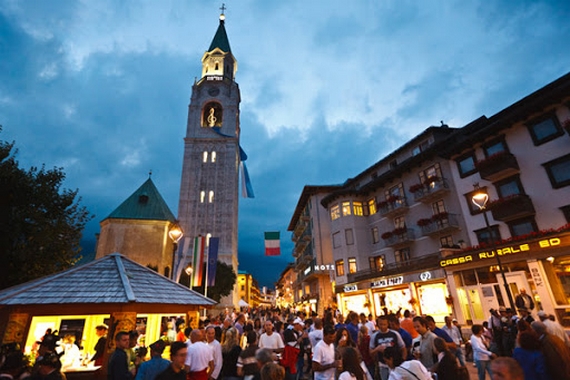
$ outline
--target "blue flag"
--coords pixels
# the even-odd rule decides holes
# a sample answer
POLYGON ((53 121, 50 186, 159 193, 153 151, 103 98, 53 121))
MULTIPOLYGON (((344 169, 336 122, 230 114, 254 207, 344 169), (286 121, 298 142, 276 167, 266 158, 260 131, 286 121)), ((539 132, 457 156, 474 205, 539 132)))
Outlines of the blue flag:
POLYGON ((215 285, 215 281, 217 265, 218 252, 219 242, 219 238, 215 237, 211 237, 209 240, 208 261, 207 282, 207 287, 211 287, 215 285))

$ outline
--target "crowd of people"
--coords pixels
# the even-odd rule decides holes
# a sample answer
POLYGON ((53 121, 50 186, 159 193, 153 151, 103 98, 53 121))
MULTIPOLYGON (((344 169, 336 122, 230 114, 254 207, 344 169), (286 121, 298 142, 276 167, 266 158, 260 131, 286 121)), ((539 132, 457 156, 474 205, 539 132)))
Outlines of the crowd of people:
MULTIPOLYGON (((550 316, 540 310, 535 321, 528 306, 520 305, 518 315, 508 308, 491 309, 489 322, 471 326, 471 331, 462 328, 452 316, 446 316, 442 327, 429 315, 419 316, 408 310, 378 317, 350 312, 345 316, 335 309, 329 309, 321 316, 277 309, 250 309, 223 314, 198 321, 198 326, 188 327, 183 321, 169 322, 161 338, 148 346, 150 359, 146 347, 135 348, 141 341, 136 332, 119 332, 114 336, 116 350, 110 355, 106 368, 109 380, 165 380, 170 379, 207 380, 457 380, 469 379, 468 366, 475 366, 479 380, 485 380, 488 372, 490 379, 537 380, 570 380, 570 342, 565 330, 550 316), (169 355, 163 355, 168 347, 169 355)), ((5 378, 64 379, 62 355, 55 350, 55 338, 46 335, 41 343, 34 368, 23 376, 14 356, 3 355, 0 379, 5 378)), ((105 346, 105 331, 99 331, 98 347, 105 346)), ((90 359, 101 365, 102 356, 97 354, 90 359)))

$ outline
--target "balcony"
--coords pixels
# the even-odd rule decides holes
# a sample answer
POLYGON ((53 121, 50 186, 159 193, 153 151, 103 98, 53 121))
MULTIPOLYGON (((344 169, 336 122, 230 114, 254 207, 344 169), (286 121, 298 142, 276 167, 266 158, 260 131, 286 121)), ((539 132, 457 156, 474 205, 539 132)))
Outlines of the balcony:
POLYGON ((515 156, 512 154, 504 151, 493 155, 484 160, 477 162, 475 167, 478 169, 481 178, 490 181, 495 181, 512 175, 518 173, 519 169, 518 163, 515 156))
POLYGON ((421 187, 417 188, 418 184, 411 187, 412 188, 416 187, 413 192, 415 201, 425 203, 429 203, 434 199, 440 197, 444 194, 450 191, 449 186, 445 178, 438 178, 431 181, 424 183, 421 187))
POLYGON ((408 211, 408 204, 406 198, 404 197, 391 202, 386 202, 383 204, 378 202, 378 207, 379 213, 383 216, 388 217, 392 217, 404 214, 408 211))
POLYGON ((491 210, 494 220, 505 222, 528 216, 535 215, 535 209, 529 196, 525 194, 517 194, 505 198, 501 198, 488 204, 487 208, 491 210))
POLYGON ((420 257, 411 259, 405 262, 387 264, 381 269, 369 269, 363 270, 347 275, 347 283, 369 280, 383 276, 389 276, 398 274, 402 274, 439 268, 439 264, 441 259, 441 254, 439 252, 426 255, 420 257))
POLYGON ((415 234, 413 229, 409 228, 400 228, 393 231, 385 233, 382 236, 386 247, 390 247, 395 246, 409 244, 415 240, 415 234))
POLYGON ((429 236, 438 234, 444 234, 456 230, 460 228, 458 215, 445 213, 441 213, 433 216, 428 223, 420 226, 421 230, 423 236, 429 236))
POLYGON ((308 226, 308 222, 304 220, 301 218, 297 223, 294 229, 293 234, 293 238, 291 239, 295 240, 297 239, 304 233, 308 226))

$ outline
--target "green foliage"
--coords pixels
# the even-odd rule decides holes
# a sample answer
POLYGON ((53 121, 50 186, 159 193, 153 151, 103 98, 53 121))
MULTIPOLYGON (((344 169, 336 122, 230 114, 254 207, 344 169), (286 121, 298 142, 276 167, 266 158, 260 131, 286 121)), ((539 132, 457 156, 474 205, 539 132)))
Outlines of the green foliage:
MULTIPOLYGON (((207 297, 219 302, 220 302, 221 298, 230 294, 237 280, 237 276, 231 265, 229 265, 220 261, 217 261, 215 285, 212 287, 208 287, 207 292, 207 297)), ((180 284, 188 285, 190 281, 189 277, 183 270, 179 280, 180 284)), ((204 295, 204 285, 199 287, 193 287, 192 289, 204 295)), ((203 280, 205 282, 205 275, 203 280)))
POLYGON ((87 223, 92 217, 86 209, 78 204, 81 199, 77 197, 77 190, 60 189, 65 176, 61 167, 47 170, 43 165, 41 169, 33 167, 27 171, 20 168, 15 158, 17 152, 14 148, 14 142, 10 143, 0 140, 0 254, 3 264, 0 268, 0 289, 58 272, 71 266, 79 259, 81 233, 87 223))

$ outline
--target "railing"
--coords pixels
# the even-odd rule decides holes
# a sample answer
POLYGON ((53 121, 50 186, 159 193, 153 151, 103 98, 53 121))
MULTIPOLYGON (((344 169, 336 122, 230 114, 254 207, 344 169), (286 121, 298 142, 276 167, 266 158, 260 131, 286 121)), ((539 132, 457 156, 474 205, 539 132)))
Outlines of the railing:
POLYGON ((408 204, 406 199, 405 197, 392 202, 391 202, 379 207, 379 211, 382 216, 388 216, 403 213, 407 211, 408 209, 408 204))
POLYGON ((370 269, 362 270, 352 274, 348 274, 347 279, 348 283, 356 282, 374 278, 381 276, 388 276, 398 274, 403 274, 412 271, 425 270, 435 268, 439 268, 439 264, 441 259, 441 253, 435 253, 416 258, 411 259, 404 262, 392 263, 387 264, 381 269, 370 269))
POLYGON ((415 240, 415 233, 413 229, 409 228, 408 228, 402 233, 398 234, 394 234, 388 238, 384 239, 385 246, 388 247, 401 244, 405 244, 411 242, 415 240))
POLYGON ((428 224, 421 227, 422 235, 427 236, 434 234, 444 233, 449 231, 458 229, 460 228, 458 214, 447 214, 447 216, 443 218, 435 220, 428 224))
POLYGON ((447 181, 444 177, 424 184, 422 188, 414 192, 414 200, 421 202, 427 202, 436 197, 440 196, 441 194, 449 191, 449 186, 447 181))

